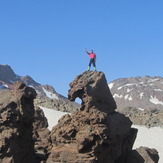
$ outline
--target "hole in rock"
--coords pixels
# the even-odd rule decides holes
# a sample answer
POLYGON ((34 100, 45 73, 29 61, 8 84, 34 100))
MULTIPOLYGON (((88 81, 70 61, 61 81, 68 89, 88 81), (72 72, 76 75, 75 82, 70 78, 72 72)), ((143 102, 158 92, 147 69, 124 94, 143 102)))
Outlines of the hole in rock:
POLYGON ((75 100, 75 102, 81 104, 82 102, 82 100, 81 99, 77 97, 75 100))

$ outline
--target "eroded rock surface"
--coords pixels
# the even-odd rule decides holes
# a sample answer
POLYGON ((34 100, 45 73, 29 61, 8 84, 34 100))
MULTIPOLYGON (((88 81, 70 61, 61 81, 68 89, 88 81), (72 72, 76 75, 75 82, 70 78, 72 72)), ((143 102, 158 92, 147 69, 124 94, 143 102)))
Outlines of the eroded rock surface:
POLYGON ((77 76, 70 84, 70 89, 68 94, 68 98, 72 101, 74 101, 78 96, 82 101, 82 105, 81 110, 89 110, 89 109, 94 107, 99 110, 106 113, 112 113, 116 108, 116 104, 112 96, 106 80, 105 76, 103 72, 91 71, 87 71, 77 76))
POLYGON ((1 122, 0 129, 0 162, 11 163, 27 163, 31 162, 32 163, 36 162, 34 154, 34 145, 32 135, 33 128, 32 126, 34 114, 34 108, 33 101, 36 96, 36 93, 34 89, 24 86, 26 85, 20 82, 16 82, 13 87, 13 90, 11 91, 8 90, 0 91, 0 124, 1 122))
POLYGON ((26 86, 23 82, 16 82, 13 86, 12 90, 6 90, 0 91, 0 120, 1 124, 0 129, 0 162, 5 163, 61 163, 65 162, 70 163, 131 163, 131 160, 135 160, 139 163, 143 163, 142 160, 146 160, 150 163, 157 163, 159 158, 156 150, 147 148, 132 150, 133 145, 136 138, 137 129, 131 128, 132 123, 128 117, 126 117, 122 114, 115 111, 116 105, 108 87, 104 74, 101 72, 93 72, 89 71, 77 76, 74 81, 70 85, 71 89, 69 91, 69 98, 73 101, 76 97, 80 97, 82 101, 81 111, 78 111, 71 114, 67 114, 60 119, 57 125, 53 127, 52 132, 47 129, 48 124, 43 112, 39 107, 34 108, 33 100, 36 96, 35 90, 26 86))
POLYGON ((134 131, 130 129, 132 123, 129 119, 118 113, 113 114, 109 115, 110 117, 108 118, 107 114, 96 109, 90 109, 89 113, 84 111, 74 113, 71 115, 66 115, 59 120, 58 125, 53 128, 51 135, 52 142, 53 148, 47 162, 83 162, 92 163, 90 162, 113 163, 119 160, 119 163, 123 161, 125 156, 127 152, 131 151, 137 130, 135 129, 134 131))
POLYGON ((61 118, 56 126, 52 129, 51 136, 52 143, 53 147, 47 160, 48 163, 55 162, 93 163, 95 162, 100 163, 130 163, 126 161, 129 157, 128 153, 132 152, 132 148, 137 134, 137 129, 131 128, 132 122, 126 117, 122 114, 114 111, 116 108, 116 104, 111 94, 106 81, 104 74, 101 72, 94 72, 88 71, 80 75, 79 74, 71 84, 70 82, 69 99, 74 101, 76 97, 81 98, 82 102, 81 111, 66 115, 61 118))

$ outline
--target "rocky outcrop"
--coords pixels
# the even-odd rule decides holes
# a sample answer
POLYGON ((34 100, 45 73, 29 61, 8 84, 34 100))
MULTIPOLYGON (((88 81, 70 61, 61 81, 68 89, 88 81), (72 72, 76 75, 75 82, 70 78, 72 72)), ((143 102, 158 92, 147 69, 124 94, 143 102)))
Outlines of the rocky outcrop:
POLYGON ((128 117, 126 117, 122 114, 115 111, 116 104, 110 92, 106 87, 107 83, 104 74, 101 72, 93 72, 89 71, 77 76, 75 80, 70 85, 71 89, 69 91, 69 97, 72 101, 77 97, 81 98, 82 102, 81 110, 73 113, 64 115, 59 121, 57 125, 53 127, 52 132, 47 129, 48 124, 42 110, 38 107, 34 107, 34 98, 36 97, 36 93, 34 89, 25 85, 24 83, 20 82, 15 83, 12 90, 0 90, 0 120, 1 124, 0 129, 0 162, 5 163, 51 163, 55 162, 88 163, 131 163, 131 160, 137 160, 138 155, 140 160, 139 163, 143 160, 149 160, 149 163, 157 163, 159 157, 156 150, 147 148, 132 150, 133 145, 137 134, 137 129, 131 128, 132 123, 128 117))
POLYGON ((51 144, 50 131, 47 129, 48 125, 47 120, 44 115, 43 111, 38 107, 34 107, 34 100, 36 97, 36 93, 34 89, 30 87, 27 87, 24 83, 20 82, 15 82, 12 90, 6 90, 0 91, 0 120, 1 124, 0 129, 0 162, 5 163, 38 163, 42 161, 46 161, 48 154, 51 149, 51 144))
POLYGON ((14 72, 11 68, 10 66, 6 65, 0 65, 0 81, 6 82, 10 84, 17 80, 18 79, 19 81, 18 77, 19 78, 14 72))
POLYGON ((43 161, 45 161, 47 159, 49 152, 51 149, 52 148, 51 143, 50 132, 48 128, 46 127, 48 127, 48 123, 46 117, 44 115, 43 111, 39 107, 35 107, 35 111, 33 125, 33 137, 35 153, 35 157, 36 157, 38 162, 43 161))
POLYGON ((70 83, 70 89, 68 94, 68 98, 72 101, 74 101, 78 96, 82 101, 82 105, 81 110, 89 110, 89 109, 94 107, 99 110, 106 113, 112 113, 116 108, 116 104, 112 96, 108 87, 106 79, 104 73, 95 71, 96 72, 91 71, 87 71, 82 74, 77 76, 74 80, 74 81, 70 83))
POLYGON ((132 152, 132 147, 134 143, 137 133, 137 129, 131 128, 132 122, 126 117, 122 114, 114 111, 116 107, 115 102, 108 88, 106 88, 107 83, 104 74, 101 72, 94 72, 88 71, 76 77, 74 81, 70 84, 70 88, 68 96, 70 100, 75 100, 78 96, 82 101, 81 111, 66 115, 61 118, 56 126, 52 129, 51 134, 51 138, 53 147, 47 160, 47 163, 56 162, 66 162, 83 163, 81 162, 90 163, 129 163, 130 157, 129 153, 132 152))
POLYGON ((34 116, 34 108, 33 101, 36 96, 36 93, 34 89, 28 87, 24 84, 20 82, 16 82, 13 86, 13 90, 12 91, 8 90, 0 91, 0 124, 1 122, 0 129, 0 162, 11 163, 11 162, 22 163, 30 163, 28 162, 34 163, 36 162, 34 154, 34 145, 32 136, 33 126, 32 127, 34 116))
POLYGON ((124 159, 123 158, 132 148, 133 143, 135 138, 136 129, 131 130, 131 121, 122 115, 118 113, 112 114, 108 118, 107 114, 96 109, 90 109, 89 113, 84 111, 74 113, 71 115, 66 115, 59 120, 58 125, 54 127, 52 131, 51 136, 53 147, 50 155, 47 162, 84 162, 89 163, 93 162, 114 163, 115 161, 119 161, 119 163, 122 163, 124 159))
POLYGON ((124 107, 123 114, 127 117, 129 117, 131 121, 132 121, 134 125, 143 125, 149 128, 152 127, 163 127, 163 111, 156 109, 150 109, 140 110, 135 108, 129 107, 125 108, 124 107))
POLYGON ((34 101, 34 105, 36 106, 40 106, 56 110, 65 112, 69 112, 71 113, 75 111, 79 110, 80 105, 74 102, 69 101, 67 98, 57 93, 54 88, 50 85, 42 85, 33 80, 29 75, 23 76, 16 75, 9 65, 0 65, 0 91, 6 89, 13 89, 13 83, 17 81, 20 81, 24 83, 28 86, 33 88, 36 90, 37 96, 35 100, 34 101))

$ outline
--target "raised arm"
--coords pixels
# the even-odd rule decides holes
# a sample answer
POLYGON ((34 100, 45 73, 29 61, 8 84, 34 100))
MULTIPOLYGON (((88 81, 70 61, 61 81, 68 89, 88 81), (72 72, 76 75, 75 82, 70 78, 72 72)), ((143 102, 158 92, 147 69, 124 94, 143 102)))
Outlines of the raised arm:
POLYGON ((85 47, 85 49, 87 54, 89 54, 89 53, 85 47))

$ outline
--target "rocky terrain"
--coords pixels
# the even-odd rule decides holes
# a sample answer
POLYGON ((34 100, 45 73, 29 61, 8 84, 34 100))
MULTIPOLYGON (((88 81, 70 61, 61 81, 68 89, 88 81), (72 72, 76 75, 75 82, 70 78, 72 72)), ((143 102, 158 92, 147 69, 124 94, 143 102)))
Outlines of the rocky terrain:
MULTIPOLYGON (((114 97, 117 107, 117 111, 123 113, 131 119, 134 124, 139 125, 145 125, 149 127, 159 126, 163 126, 163 121, 162 123, 163 116, 162 111, 163 111, 162 107, 163 87, 162 89, 163 83, 163 78, 159 77, 151 77, 147 76, 145 77, 141 77, 118 79, 110 83, 109 82, 110 92, 107 94, 113 94, 106 98, 106 103, 109 102, 110 97, 114 97), (150 98, 154 96, 156 98, 150 98), (154 112, 153 110, 158 110, 154 112)), ((42 85, 32 79, 29 75, 25 76, 20 76, 15 74, 11 67, 7 65, 0 65, 0 90, 13 89, 13 83, 17 81, 21 81, 30 87, 35 89, 37 94, 36 98, 34 100, 34 106, 40 106, 52 109, 59 111, 72 113, 80 109, 80 105, 76 103, 69 100, 55 91, 53 87, 49 85, 42 85)), ((101 92, 101 91, 105 92, 108 86, 106 84, 104 89, 99 88, 96 92, 101 92)), ((92 99, 97 99, 98 94, 94 95, 92 99)), ((76 82, 82 82, 83 78, 76 82)), ((105 104, 103 105, 105 109, 105 104)))
POLYGON ((120 113, 116 112, 116 104, 112 96, 108 87, 106 87, 107 83, 105 76, 102 72, 94 72, 88 71, 78 75, 70 85, 69 95, 68 96, 70 100, 74 100, 77 97, 81 98, 82 104, 80 111, 75 112, 70 115, 68 113, 60 119, 57 125, 53 127, 52 131, 47 130, 47 121, 42 111, 39 107, 34 107, 34 99, 36 96, 36 91, 32 88, 27 86, 21 82, 17 82, 12 85, 12 89, 0 90, 0 120, 1 124, 0 129, 0 162, 5 163, 9 163, 13 162, 20 163, 48 163, 57 162, 92 163, 140 163, 157 163, 159 159, 158 153, 156 149, 152 149, 145 147, 141 147, 135 150, 132 150, 133 144, 136 138, 137 129, 131 128, 132 123, 129 118, 120 113), (99 90, 103 90, 98 93, 99 90))
POLYGON ((0 65, 0 90, 7 89, 12 89, 13 85, 13 83, 17 81, 21 81, 26 84, 26 85, 35 89, 37 93, 37 96, 35 100, 35 105, 37 106, 41 106, 49 108, 53 108, 53 109, 65 112, 65 111, 69 112, 73 112, 79 109, 80 105, 74 102, 70 102, 68 99, 56 92, 54 88, 52 86, 48 85, 42 85, 33 80, 29 75, 25 76, 20 76, 15 74, 11 67, 7 65, 0 65))
POLYGON ((163 110, 163 78, 159 77, 155 77, 145 76, 146 77, 141 77, 123 78, 112 81, 109 85, 111 92, 117 104, 117 107, 119 111, 123 111, 123 109, 127 107, 131 107, 136 108, 141 110, 148 109, 154 109, 163 110))
POLYGON ((33 125, 34 115, 35 114, 34 109, 33 101, 36 96, 36 94, 35 90, 25 86, 25 84, 21 83, 15 83, 15 85, 13 85, 13 89, 12 91, 6 90, 1 91, 0 94, 0 123, 1 121, 0 130, 0 162, 5 163, 18 162, 16 163, 29 162, 33 163, 37 160, 35 160, 34 151, 34 142, 32 138, 33 125))
POLYGON ((123 109, 123 114, 127 117, 129 117, 131 121, 132 121, 134 125, 141 125, 145 126, 149 128, 154 127, 163 127, 163 113, 162 109, 161 111, 157 109, 148 109, 140 110, 136 108, 128 107, 123 109))

